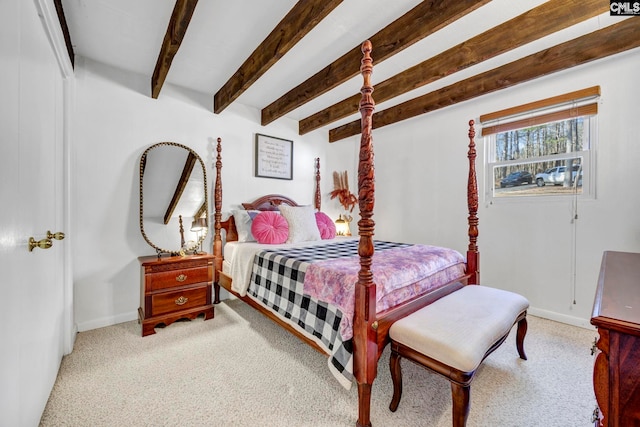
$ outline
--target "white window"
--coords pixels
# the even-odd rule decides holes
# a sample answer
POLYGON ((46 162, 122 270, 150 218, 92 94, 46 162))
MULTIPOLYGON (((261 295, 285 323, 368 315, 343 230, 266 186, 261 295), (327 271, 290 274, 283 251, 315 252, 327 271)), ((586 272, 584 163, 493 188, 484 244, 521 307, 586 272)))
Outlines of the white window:
POLYGON ((594 184, 595 169, 594 152, 596 133, 597 102, 593 99, 599 96, 599 86, 502 111, 481 116, 482 134, 485 138, 486 156, 486 196, 490 201, 515 197, 568 196, 595 197, 594 184))

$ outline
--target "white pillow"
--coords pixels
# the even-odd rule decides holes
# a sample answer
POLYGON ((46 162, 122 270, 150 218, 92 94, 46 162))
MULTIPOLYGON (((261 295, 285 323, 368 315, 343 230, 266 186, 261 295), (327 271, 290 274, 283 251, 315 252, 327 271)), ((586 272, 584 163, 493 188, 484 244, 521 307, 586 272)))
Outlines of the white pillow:
POLYGON ((307 241, 312 241, 321 240, 320 232, 315 217, 315 211, 312 206, 304 206, 294 207, 286 205, 280 205, 279 209, 281 213, 287 221, 289 226, 289 235, 286 243, 293 243, 307 241))
POLYGON ((251 232, 252 220, 260 211, 235 210, 231 210, 233 215, 238 236, 238 242, 255 242, 256 240, 251 232))

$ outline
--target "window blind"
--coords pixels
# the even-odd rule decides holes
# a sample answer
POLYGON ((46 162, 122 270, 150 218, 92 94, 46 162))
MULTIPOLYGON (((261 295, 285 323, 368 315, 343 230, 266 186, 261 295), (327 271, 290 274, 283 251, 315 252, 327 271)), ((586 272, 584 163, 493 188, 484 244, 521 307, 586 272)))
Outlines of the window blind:
POLYGON ((569 119, 575 117, 597 114, 598 104, 594 100, 600 96, 600 86, 592 87, 545 99, 480 116, 480 122, 483 126, 481 134, 484 136, 516 129, 538 125, 554 121, 569 119))

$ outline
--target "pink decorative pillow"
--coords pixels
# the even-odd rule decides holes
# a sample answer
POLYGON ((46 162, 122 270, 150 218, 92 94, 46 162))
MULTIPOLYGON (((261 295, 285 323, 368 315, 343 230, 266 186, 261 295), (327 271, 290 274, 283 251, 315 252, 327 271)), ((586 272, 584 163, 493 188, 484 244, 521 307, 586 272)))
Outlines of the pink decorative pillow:
POLYGON ((328 215, 322 212, 315 212, 316 222, 322 239, 332 239, 336 237, 336 229, 335 224, 328 215))
POLYGON ((278 244, 285 243, 289 234, 289 227, 286 219, 277 212, 273 211, 264 211, 260 213, 252 220, 251 231, 258 243, 265 244, 278 244))

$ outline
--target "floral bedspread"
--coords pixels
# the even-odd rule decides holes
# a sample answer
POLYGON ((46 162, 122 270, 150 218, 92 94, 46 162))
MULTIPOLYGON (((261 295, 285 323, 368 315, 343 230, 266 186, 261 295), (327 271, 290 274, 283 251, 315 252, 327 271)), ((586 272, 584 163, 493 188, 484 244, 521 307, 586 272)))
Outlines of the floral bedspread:
MULTIPOLYGON (((464 258, 460 253, 452 249, 428 245, 410 245, 403 247, 387 249, 374 252, 372 263, 373 280, 376 285, 376 308, 378 312, 391 308, 402 302, 435 289, 462 276, 465 270, 464 258)), ((344 315, 340 327, 340 332, 344 341, 353 337, 352 321, 354 316, 355 298, 355 286, 360 268, 359 256, 352 257, 331 259, 315 262, 308 265, 304 279, 304 292, 312 297, 329 303, 338 307, 344 315)))

